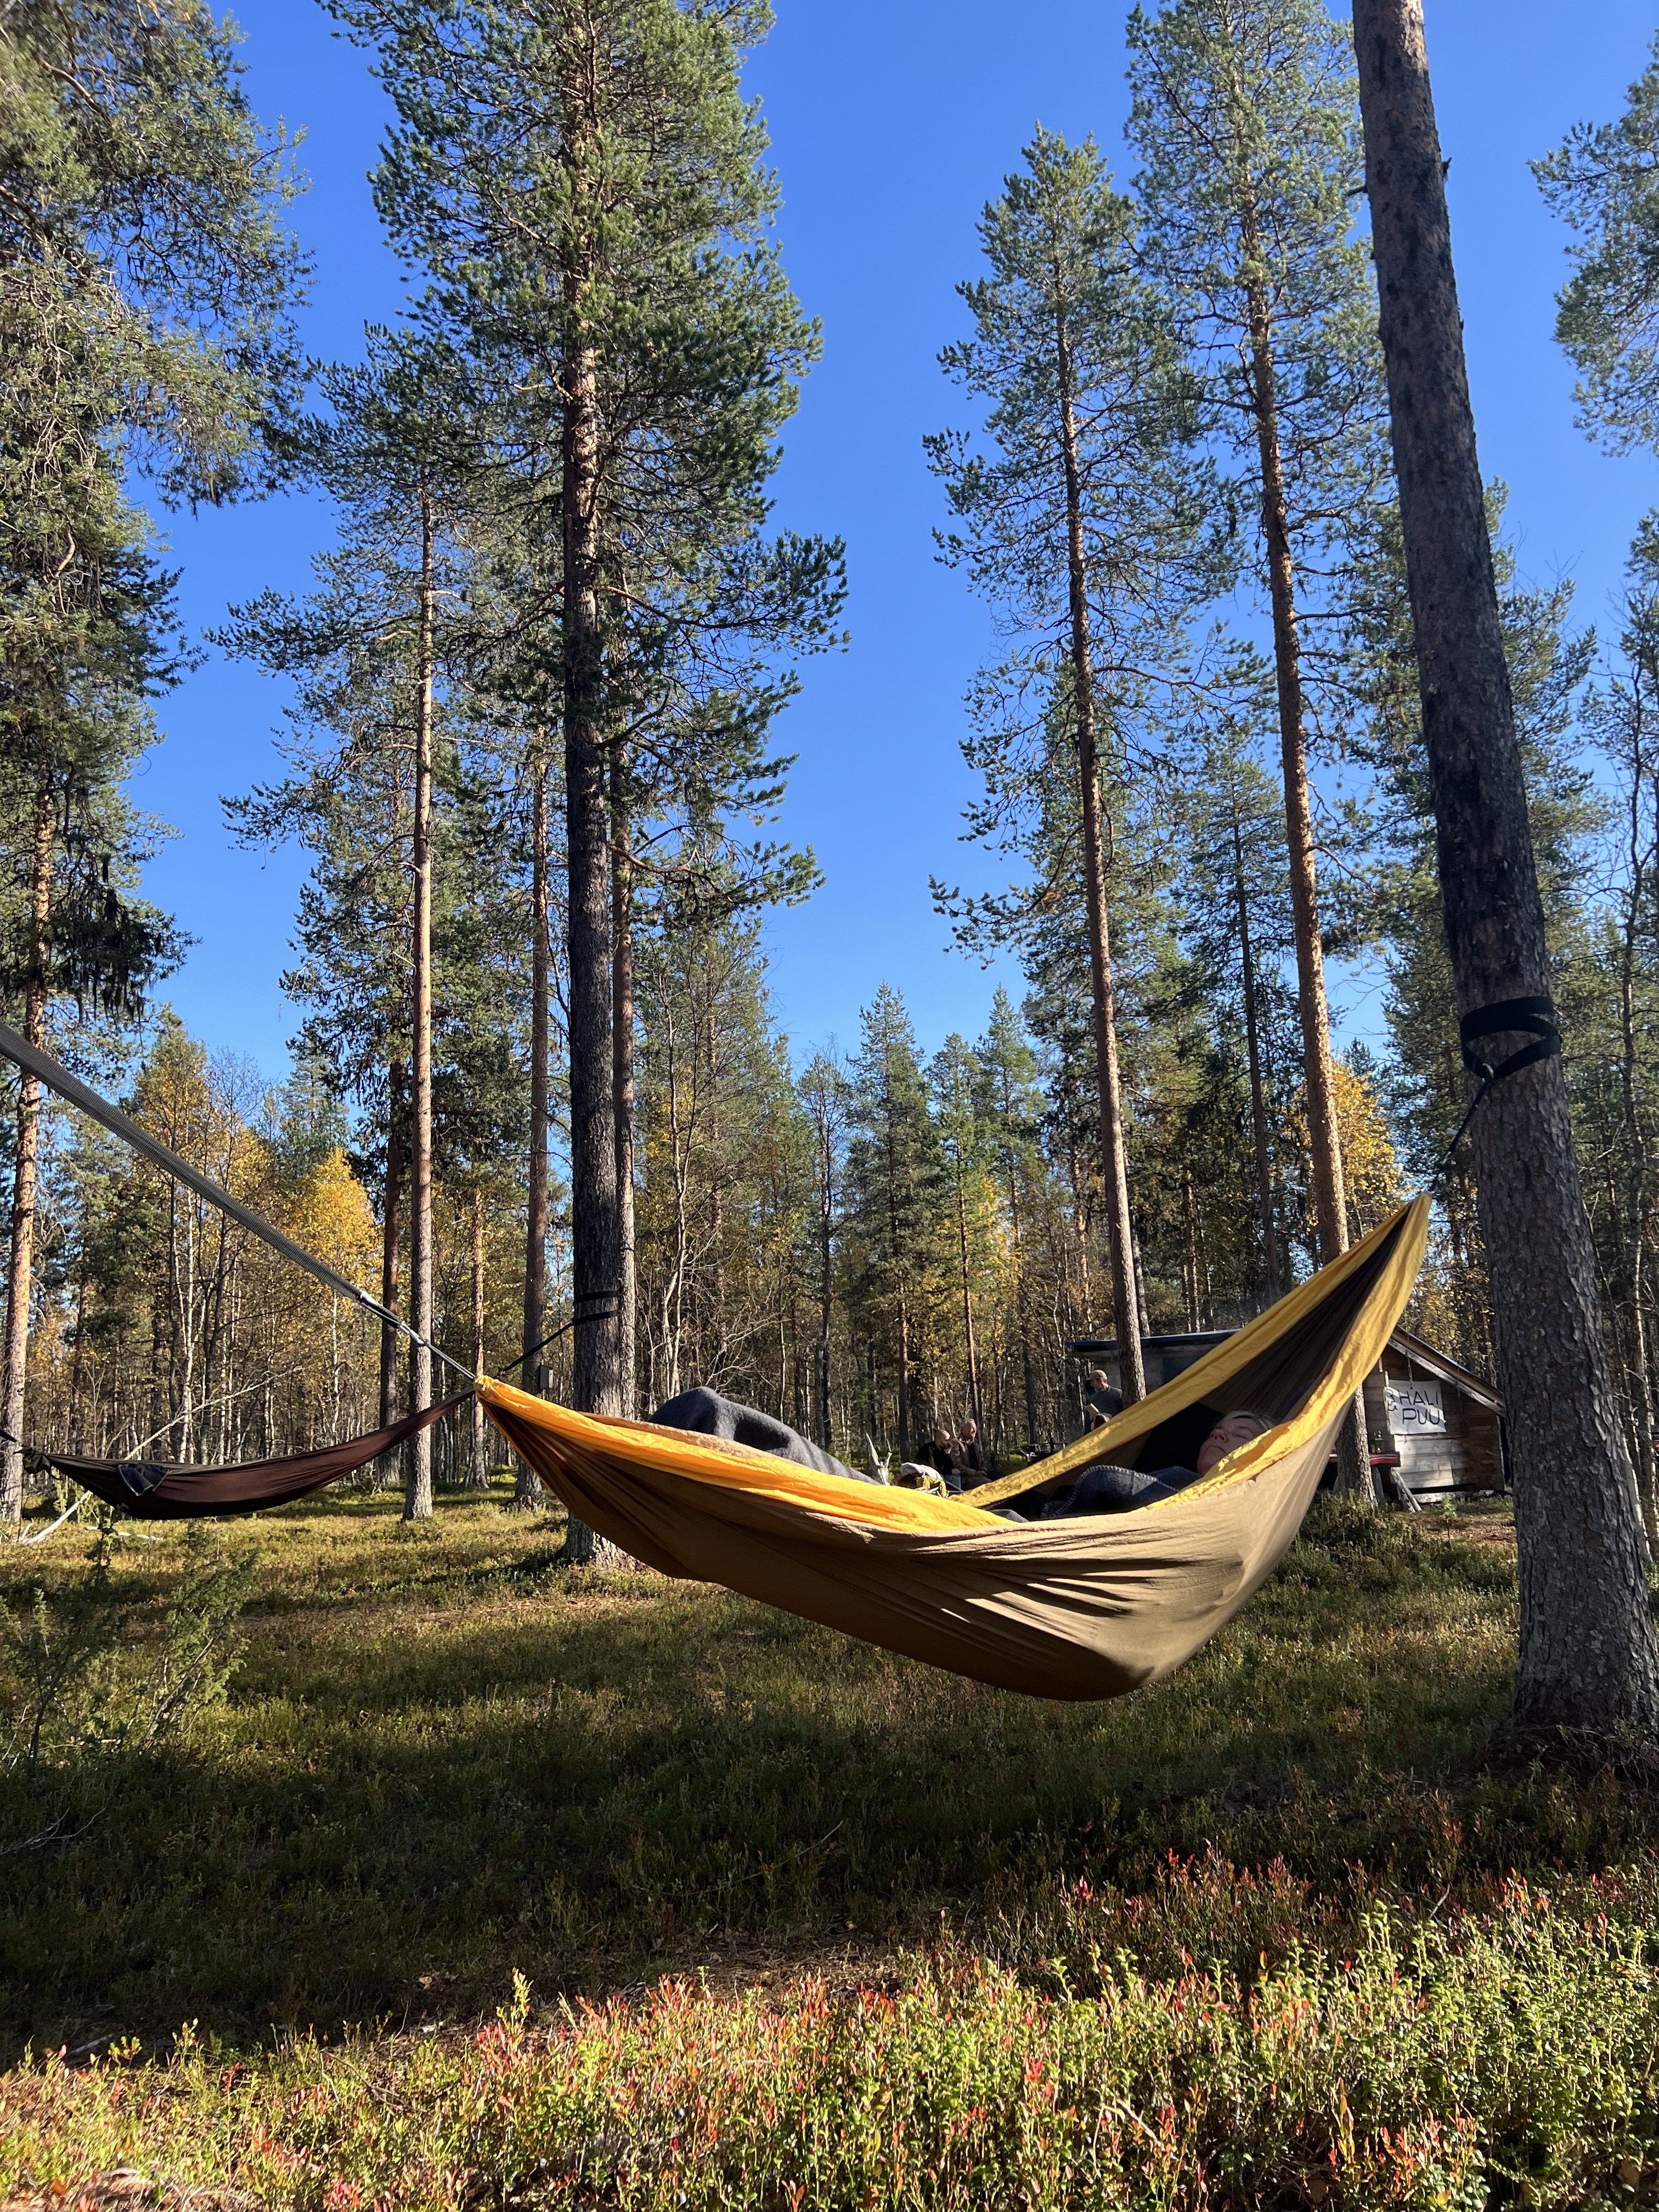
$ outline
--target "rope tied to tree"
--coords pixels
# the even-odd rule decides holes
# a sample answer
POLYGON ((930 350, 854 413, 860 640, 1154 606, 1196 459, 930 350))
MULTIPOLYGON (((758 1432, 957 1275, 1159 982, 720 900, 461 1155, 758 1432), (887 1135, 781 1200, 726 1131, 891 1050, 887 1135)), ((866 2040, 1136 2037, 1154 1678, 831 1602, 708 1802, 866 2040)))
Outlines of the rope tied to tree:
POLYGON ((1496 1002, 1467 1013, 1459 1022, 1462 1063, 1469 1073, 1481 1078, 1480 1085, 1431 1180, 1437 1184, 1446 1178, 1455 1166, 1457 1152, 1477 1113, 1496 1084, 1532 1065, 1560 1054, 1563 1042, 1552 1001, 1547 996, 1531 996, 1496 1002), (1474 1049, 1478 1039, 1512 1032, 1530 1033, 1534 1042, 1516 1049, 1494 1066, 1474 1049))

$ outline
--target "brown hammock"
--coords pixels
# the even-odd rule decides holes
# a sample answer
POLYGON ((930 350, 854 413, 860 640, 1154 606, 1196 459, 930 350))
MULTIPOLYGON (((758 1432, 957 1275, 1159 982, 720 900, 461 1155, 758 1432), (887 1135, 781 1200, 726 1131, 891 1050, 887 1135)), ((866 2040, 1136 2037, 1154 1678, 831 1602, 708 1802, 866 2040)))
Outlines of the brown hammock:
POLYGON ((121 1507, 136 1518, 154 1520, 233 1516, 290 1504, 356 1472, 428 1426, 465 1401, 465 1395, 413 1414, 388 1427, 316 1452, 232 1466, 198 1467, 173 1462, 82 1458, 59 1455, 43 1455, 57 1471, 110 1504, 121 1507))

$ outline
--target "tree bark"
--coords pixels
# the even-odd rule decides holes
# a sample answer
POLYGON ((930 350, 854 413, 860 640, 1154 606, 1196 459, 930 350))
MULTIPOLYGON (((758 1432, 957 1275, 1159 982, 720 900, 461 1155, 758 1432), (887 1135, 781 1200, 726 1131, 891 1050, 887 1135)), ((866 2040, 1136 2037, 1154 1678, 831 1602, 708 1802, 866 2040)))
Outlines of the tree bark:
MULTIPOLYGON (((476 1185, 471 1196, 471 1238, 473 1367, 475 1374, 482 1375, 485 1369, 486 1295, 486 1257, 483 1188, 476 1185)), ((472 1401, 469 1479, 471 1487, 485 1488, 488 1481, 487 1424, 482 1401, 475 1395, 472 1401)))
MULTIPOLYGON (((619 1253, 613 1071, 607 807, 603 752, 604 665, 600 606, 601 558, 597 355, 586 318, 586 243, 575 221, 565 267, 562 471, 564 714, 568 872, 568 964, 573 1290, 573 1401, 578 1411, 614 1416, 623 1410, 619 1333, 616 1316, 619 1253)), ((571 185, 580 203, 589 156, 586 81, 578 67, 569 87, 571 185)), ((573 1520, 564 1552, 568 1560, 583 1564, 596 1556, 592 1533, 573 1520)))
MULTIPOLYGON (((541 1392, 546 1319, 546 1284, 549 1176, 549 1093, 550 957, 549 913, 547 767, 539 726, 535 734, 532 793, 531 1065, 529 1073, 529 1153, 521 1354, 523 1387, 530 1392, 541 1392)), ((543 1501, 539 1480, 526 1463, 519 1460, 514 1504, 516 1508, 538 1511, 543 1501)))
POLYGON ((830 1362, 833 1282, 832 1269, 835 1190, 834 1186, 834 1151, 829 1096, 824 1094, 817 1116, 820 1157, 819 1213, 819 1315, 816 1369, 818 1440, 826 1451, 831 1449, 831 1390, 830 1362))
POLYGON ((1269 1137, 1261 1052, 1255 973, 1249 928, 1249 905, 1236 791, 1232 796, 1231 824, 1242 963, 1243 1006, 1251 1099, 1253 1145, 1262 1252, 1262 1293, 1265 1304, 1274 1304, 1279 1294, 1279 1277, 1269 1137))
MULTIPOLYGON (((37 1079, 21 1073, 16 1130, 10 1248, 3 1361, 0 1369, 0 1523, 17 1524, 21 1519, 24 1486, 23 1438, 38 1171, 40 1091, 37 1079)), ((44 1050, 46 994, 46 951, 52 879, 53 808, 51 777, 43 770, 36 790, 30 863, 30 938, 25 989, 24 1036, 29 1044, 44 1050)))
MULTIPOLYGON (((1346 1195, 1331 1066, 1328 1017, 1317 907, 1316 866, 1311 817, 1294 569, 1280 441, 1271 299, 1264 279, 1252 275, 1246 282, 1252 405, 1256 427, 1279 724, 1309 1141, 1321 1260, 1327 1265, 1348 1249, 1346 1195)), ((1363 1401, 1357 1392, 1337 1441, 1337 1488, 1375 1502, 1363 1401)), ((1261 255, 1255 204, 1247 189, 1240 205, 1241 238, 1248 266, 1260 268, 1261 255)))
MULTIPOLYGON (((1508 999, 1547 995, 1551 978, 1477 453, 1419 0, 1356 0, 1354 13, 1373 243, 1444 919, 1460 1017, 1508 999)), ((1491 1273, 1498 1385, 1504 1400, 1513 1468, 1520 1583, 1520 1646, 1515 1711, 1522 1723, 1595 1727, 1659 1721, 1659 1662, 1648 1607, 1638 1504, 1620 1430, 1600 1315, 1593 1245, 1575 1157, 1563 1062, 1545 1059, 1495 1086, 1472 1129, 1480 1212, 1491 1273)), ((1480 1050, 1492 1060, 1527 1041, 1521 1036, 1482 1038, 1480 1050)))
MULTIPOLYGON (((397 1312, 400 1289, 403 1218, 404 1089, 408 1072, 401 1059, 390 1064, 386 1173, 385 1188, 380 1302, 387 1311, 397 1312)), ((388 1323, 381 1323, 379 1402, 380 1427, 389 1427, 396 1418, 398 1352, 401 1340, 400 1334, 388 1323)))
POLYGON ((1092 1007, 1103 1145, 1103 1180, 1121 1386, 1125 1405, 1142 1399, 1146 1390, 1140 1338, 1141 1312, 1133 1278, 1133 1251, 1118 1062, 1114 988, 1103 846, 1093 676, 1075 416, 1074 380, 1070 336, 1063 310, 1056 313, 1056 356, 1059 374, 1067 526, 1070 643, 1084 852, 1084 885, 1090 939, 1092 1007))
POLYGON ((635 1012, 632 856, 629 848, 629 822, 620 786, 625 766, 619 753, 613 764, 611 829, 612 1055, 612 1090, 615 1136, 617 1224, 617 1358, 622 1413, 630 1419, 636 1414, 636 1267, 635 1206, 635 1012))
MULTIPOLYGON (((422 1411, 432 1403, 433 1247, 432 1103, 432 866, 431 838, 433 716, 434 529, 430 496, 422 494, 422 562, 417 645, 412 872, 414 905, 412 976, 413 1110, 411 1119, 410 1325, 416 1334, 410 1351, 410 1410, 422 1411)), ((412 1437, 406 1447, 404 1521, 428 1518, 433 1512, 431 1430, 412 1437)))

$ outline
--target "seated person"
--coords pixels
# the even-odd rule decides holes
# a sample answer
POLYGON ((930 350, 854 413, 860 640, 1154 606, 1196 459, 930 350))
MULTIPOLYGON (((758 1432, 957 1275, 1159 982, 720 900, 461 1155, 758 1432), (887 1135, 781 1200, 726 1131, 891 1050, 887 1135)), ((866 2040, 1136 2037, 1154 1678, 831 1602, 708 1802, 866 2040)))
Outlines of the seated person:
POLYGON ((963 1486, 961 1470, 957 1462, 952 1435, 944 1425, 935 1426, 932 1443, 918 1453, 918 1463, 936 1472, 941 1480, 945 1494, 959 1494, 963 1486))
POLYGON ((1121 1391, 1114 1388, 1105 1370, 1097 1367, 1089 1371, 1084 1399, 1085 1431, 1104 1425, 1121 1412, 1123 1402, 1121 1391))
POLYGON ((1172 1497, 1212 1472, 1229 1455, 1273 1425, 1265 1416, 1243 1408, 1223 1415, 1215 1424, 1198 1452, 1196 1469, 1167 1467, 1147 1472, 1108 1464, 1087 1469, 1074 1484, 1049 1498, 1039 1507, 1036 1518, 1047 1520, 1126 1510, 1172 1497))
POLYGON ((695 1386, 662 1405, 650 1416, 653 1423, 751 1446, 820 1473, 865 1482, 874 1479, 846 1465, 772 1415, 726 1399, 705 1386, 695 1386))
POLYGON ((988 1472, 979 1443, 976 1421, 970 1416, 963 1421, 957 1437, 954 1455, 959 1473, 961 1486, 964 1490, 971 1490, 988 1479, 988 1472))

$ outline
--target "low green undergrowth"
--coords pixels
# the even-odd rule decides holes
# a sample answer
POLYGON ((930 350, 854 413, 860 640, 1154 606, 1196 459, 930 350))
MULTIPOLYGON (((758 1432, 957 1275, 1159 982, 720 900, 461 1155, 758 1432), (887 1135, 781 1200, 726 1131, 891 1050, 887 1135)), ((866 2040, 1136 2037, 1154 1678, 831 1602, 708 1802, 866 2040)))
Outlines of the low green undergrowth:
MULTIPOLYGON (((672 1982, 635 2001, 568 2006, 550 2027, 533 2024, 527 1993, 472 2036, 289 2043, 253 2068, 191 2039, 164 2066, 46 2064, 0 2091, 8 2148, 0 2180, 38 2185, 123 2165, 181 2190, 227 2185, 263 2203, 304 2207, 621 2206, 865 2212, 869 2206, 1070 2208, 1314 2206, 1439 2208, 1647 2203, 1659 2193, 1652 1876, 1639 1899, 1584 1887, 1568 1902, 1510 1883, 1486 1914, 1413 1920, 1371 1907, 1349 1956, 1297 1947, 1249 1981, 1200 1957, 1170 1978, 1150 1978, 1127 1951, 1103 1957, 1085 1898, 1075 1934, 1091 1991, 1036 1990, 1007 1967, 952 1943, 899 1961, 884 1986, 726 1994, 672 1982)), ((1225 1890, 1214 1863, 1165 1887, 1225 1890)))
MULTIPOLYGON (((2 2093, 7 2179, 76 2179, 117 2161, 291 2204, 580 2202, 787 2206, 1627 2203, 1646 2193, 1659 1806, 1628 1779, 1489 1760, 1514 1662, 1514 1552, 1502 1513, 1412 1521, 1322 1508, 1257 1601, 1171 1681, 1109 1706, 1042 1705, 957 1680, 711 1589, 556 1567, 559 1528, 469 1498, 406 1529, 392 1500, 333 1498, 266 1519, 228 1696, 123 1763, 121 1795, 77 1832, 0 1865, 0 2020, 22 2065, 2 2093), (521 1973, 535 2002, 485 2029, 521 1973)), ((117 1552, 128 1669, 154 1668, 190 1570, 179 1535, 117 1552)), ((73 1608, 87 1553, 54 1543, 0 1557, 0 1593, 73 1608)), ((53 1786, 82 1787, 70 1747, 53 1786)))

